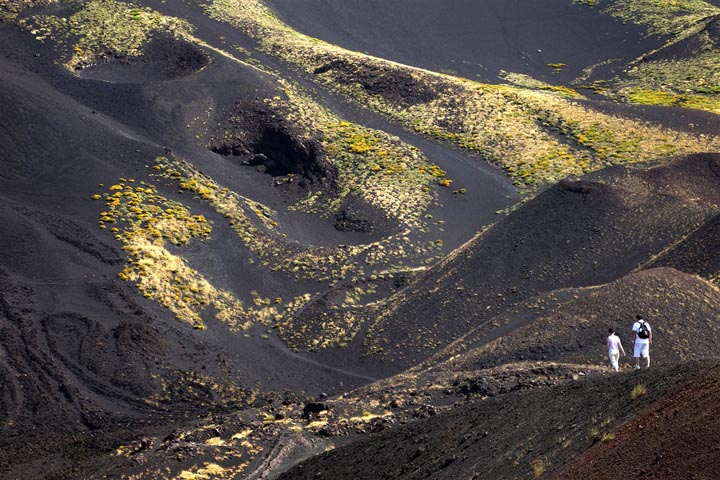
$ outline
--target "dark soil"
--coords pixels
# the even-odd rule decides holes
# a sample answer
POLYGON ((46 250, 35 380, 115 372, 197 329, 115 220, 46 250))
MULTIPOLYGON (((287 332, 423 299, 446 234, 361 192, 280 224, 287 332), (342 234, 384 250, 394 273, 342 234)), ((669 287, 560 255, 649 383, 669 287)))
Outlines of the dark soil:
POLYGON ((371 328, 367 341, 373 348, 394 345, 389 354, 397 361, 412 362, 477 325, 520 303, 541 293, 568 287, 579 287, 606 283, 624 276, 702 226, 717 214, 718 197, 718 163, 720 159, 717 155, 697 155, 661 162, 648 169, 637 167, 614 167, 575 181, 567 180, 545 191, 426 273, 376 312, 381 319, 374 328, 383 329, 381 335, 371 328))
POLYGON ((362 199, 352 195, 350 195, 344 202, 342 207, 335 216, 335 228, 340 231, 347 231, 367 233, 372 233, 376 230, 390 227, 385 213, 362 199))
POLYGON ((720 389, 720 381, 716 369, 708 368, 700 377, 678 393, 645 408, 634 418, 616 430, 612 439, 598 444, 571 462, 557 474, 549 477, 555 479, 602 478, 632 478, 655 479, 681 478, 710 480, 717 477, 720 466, 720 405, 717 400, 720 389))
POLYGON ((716 216, 707 222, 687 238, 673 246, 647 266, 668 266, 710 279, 717 285, 720 281, 720 252, 717 247, 720 243, 720 216, 716 216))
POLYGON ((301 188, 307 182, 313 183, 330 191, 337 190, 337 171, 328 161, 318 139, 301 136, 299 128, 287 120, 287 114, 271 107, 265 102, 256 99, 250 102, 238 101, 225 113, 225 119, 219 130, 209 141, 209 146, 213 151, 224 155, 241 156, 248 165, 263 167, 262 171, 274 177, 293 175, 301 175, 301 188))
POLYGON ((517 0, 495 0, 479 3, 472 0, 460 0, 449 4, 435 0, 389 2, 356 0, 271 0, 281 19, 302 32, 342 46, 350 50, 367 52, 372 55, 431 70, 452 72, 471 79, 496 82, 500 70, 523 73, 554 83, 568 83, 582 73, 582 69, 609 59, 615 59, 614 66, 619 67, 648 51, 661 45, 661 39, 644 37, 644 28, 621 23, 608 15, 599 15, 597 9, 562 0, 555 0, 536 3, 517 0), (559 74, 546 65, 557 61, 567 65, 559 74))
MULTIPOLYGON (((588 449, 608 453, 577 461, 580 466, 561 478, 609 478, 600 473, 611 462, 614 474, 626 476, 632 471, 632 478, 670 478, 652 474, 656 459, 669 456, 661 461, 661 472, 676 472, 699 465, 698 459, 682 454, 673 443, 662 443, 672 438, 673 430, 665 428, 664 421, 648 412, 676 412, 678 428, 702 423, 693 412, 692 398, 702 398, 701 406, 708 405, 704 411, 713 412, 711 391, 704 390, 709 385, 717 386, 720 370, 717 364, 702 363, 614 375, 584 377, 561 386, 506 395, 459 406, 311 459, 280 476, 284 480, 317 478, 352 479, 400 478, 404 479, 429 478, 437 479, 472 478, 514 479, 525 478, 551 478, 553 473, 588 449), (645 444, 637 453, 627 454, 635 444, 617 440, 629 437, 630 430, 636 432, 632 440, 645 444), (666 436, 645 436, 633 425, 643 425, 666 436), (632 391, 639 383, 645 387, 645 394, 633 398, 632 391), (679 398, 673 402, 675 409, 667 408, 666 399, 677 394, 679 398), (630 468, 624 458, 640 460, 630 468), (603 460, 602 464, 590 463, 597 458, 603 460)), ((706 444, 699 447, 700 458, 707 458, 715 450, 716 421, 708 419, 701 431, 711 433, 706 444)), ((707 471, 703 465, 691 472, 698 472, 697 478, 711 478, 713 461, 707 471)), ((703 438, 688 429, 678 438, 703 438)))
POLYGON ((312 72, 317 75, 330 74, 334 80, 341 84, 348 85, 359 84, 365 93, 371 96, 379 96, 392 105, 406 107, 422 103, 427 103, 437 98, 437 93, 433 87, 422 80, 415 77, 411 69, 399 69, 386 66, 355 64, 349 60, 337 59, 317 68, 312 72))
POLYGON ((97 63, 90 65, 82 65, 78 66, 79 77, 117 83, 144 83, 156 81, 166 81, 192 74, 207 66, 210 61, 210 56, 195 45, 183 40, 173 38, 166 34, 156 34, 146 46, 143 55, 138 57, 119 56, 112 52, 107 52, 97 57, 97 63))
MULTIPOLYGON (((448 253, 497 218, 498 223, 425 272, 409 261, 396 264, 359 306, 336 308, 355 287, 370 289, 365 278, 348 278, 336 284, 300 279, 260 266, 223 217, 199 200, 152 176, 155 156, 186 161, 227 188, 278 211, 288 249, 338 249, 401 235, 420 236, 428 232, 400 232, 379 210, 351 195, 335 210, 312 216, 287 207, 310 188, 336 194, 338 172, 330 165, 314 132, 301 132, 282 110, 269 108, 263 99, 284 95, 275 75, 168 36, 158 35, 147 45, 143 57, 126 58, 107 51, 97 63, 72 73, 61 66, 68 46, 39 41, 7 22, 0 25, 0 477, 18 479, 177 478, 181 471, 212 461, 235 467, 249 461, 246 477, 271 478, 309 456, 379 433, 376 437, 316 458, 286 478, 315 477, 321 468, 329 478, 456 477, 529 478, 536 460, 544 461, 546 477, 587 452, 609 432, 634 440, 623 428, 653 412, 670 415, 683 399, 705 400, 680 390, 689 384, 715 393, 717 366, 669 364, 718 354, 714 324, 718 314, 717 290, 705 281, 668 268, 637 271, 652 266, 667 266, 717 281, 719 155, 699 155, 632 167, 617 167, 552 187, 506 217, 494 214, 518 199, 508 179, 480 161, 413 134, 316 86, 307 87, 313 98, 342 117, 389 133, 420 147, 466 194, 441 189, 429 212, 448 253), (110 232, 97 228, 102 205, 90 199, 122 177, 156 184, 160 193, 214 222, 211 240, 187 247, 186 260, 214 284, 249 302, 255 289, 288 299, 307 293, 316 298, 289 323, 314 335, 320 319, 356 315, 362 325, 359 341, 315 355, 292 352, 272 324, 237 333, 209 317, 206 331, 193 330, 117 276, 128 256, 110 232), (608 321, 621 325, 640 309, 656 327, 657 370, 612 376, 604 372, 601 341, 608 321), (248 428, 259 451, 251 461, 229 450, 208 449, 208 440, 221 437, 229 443, 248 428), (466 337, 416 369, 393 375, 470 332, 466 337), (637 382, 648 392, 634 401, 629 393, 637 382), (363 421, 369 410, 381 416, 363 421)), ((554 0, 544 6, 492 1, 483 6, 433 4, 430 21, 417 24, 423 9, 397 3, 344 5, 363 33, 361 40, 393 52, 395 40, 404 35, 411 44, 408 64, 448 62, 472 77, 494 78, 499 67, 548 79, 568 79, 588 62, 607 58, 624 39, 623 60, 660 42, 607 18, 591 23, 592 9, 554 0), (544 64, 564 60, 570 67, 555 76, 544 64), (452 53, 469 45, 483 46, 463 57, 452 53), (477 14, 489 24, 477 29, 477 14)), ((325 65, 316 73, 358 83, 369 93, 403 106, 434 100, 436 92, 412 75, 362 69, 342 62, 325 65)), ((214 47, 254 49, 255 43, 229 26, 207 18, 202 5, 149 0, 148 5, 187 19, 197 27, 196 34, 214 47)), ((251 57, 305 89, 309 77, 253 51, 251 57)), ((65 7, 46 9, 39 1, 32 13, 63 13, 65 7)))

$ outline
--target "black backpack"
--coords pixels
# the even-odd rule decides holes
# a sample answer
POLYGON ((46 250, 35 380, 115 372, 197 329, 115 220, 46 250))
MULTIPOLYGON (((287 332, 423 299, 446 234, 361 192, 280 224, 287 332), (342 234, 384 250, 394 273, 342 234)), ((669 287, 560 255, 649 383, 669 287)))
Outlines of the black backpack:
POLYGON ((640 324, 637 334, 639 338, 644 339, 648 339, 650 335, 650 332, 648 327, 645 321, 643 320, 639 320, 639 324, 640 324))

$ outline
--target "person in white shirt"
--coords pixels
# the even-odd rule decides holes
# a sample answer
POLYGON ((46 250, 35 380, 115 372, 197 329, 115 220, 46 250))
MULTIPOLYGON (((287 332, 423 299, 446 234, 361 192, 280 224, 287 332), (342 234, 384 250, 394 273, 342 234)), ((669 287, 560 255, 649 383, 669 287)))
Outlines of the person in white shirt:
POLYGON ((646 368, 649 368, 650 364, 650 346, 652 343, 652 330, 649 324, 643 319, 642 315, 637 315, 636 318, 637 321, 633 324, 632 331, 634 346, 635 369, 640 369, 640 357, 646 358, 646 368))
POLYGON ((609 331, 610 334, 607 339, 606 346, 611 367, 613 368, 615 372, 619 372, 619 358, 621 352, 624 357, 626 353, 623 348, 622 343, 619 337, 615 334, 614 329, 610 328, 609 331))

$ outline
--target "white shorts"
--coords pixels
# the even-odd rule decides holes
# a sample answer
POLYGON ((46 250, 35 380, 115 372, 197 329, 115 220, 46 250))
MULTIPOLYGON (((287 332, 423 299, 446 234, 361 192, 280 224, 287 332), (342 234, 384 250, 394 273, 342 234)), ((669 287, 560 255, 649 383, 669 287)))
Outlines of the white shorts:
POLYGON ((641 357, 644 358, 648 358, 649 356, 649 342, 645 342, 641 343, 636 342, 634 345, 634 357, 637 358, 641 357))

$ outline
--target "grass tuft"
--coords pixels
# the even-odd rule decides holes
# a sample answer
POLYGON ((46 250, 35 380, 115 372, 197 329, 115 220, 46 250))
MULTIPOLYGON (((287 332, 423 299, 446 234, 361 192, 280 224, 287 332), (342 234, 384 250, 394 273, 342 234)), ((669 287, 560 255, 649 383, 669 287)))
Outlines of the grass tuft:
POLYGON ((631 392, 631 398, 634 400, 647 393, 646 387, 642 384, 636 384, 631 392))

